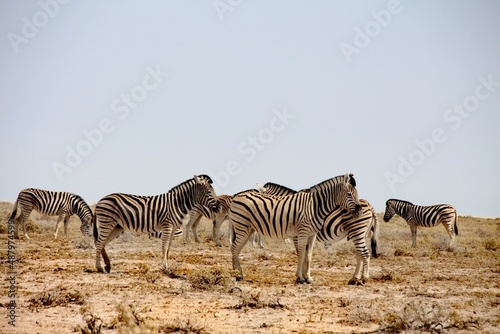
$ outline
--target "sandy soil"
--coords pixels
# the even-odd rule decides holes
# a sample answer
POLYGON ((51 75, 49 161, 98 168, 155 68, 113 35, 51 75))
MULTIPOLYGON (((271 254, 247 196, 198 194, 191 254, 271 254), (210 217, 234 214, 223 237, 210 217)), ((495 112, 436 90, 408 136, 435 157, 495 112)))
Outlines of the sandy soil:
POLYGON ((319 243, 315 248, 312 272, 315 284, 298 285, 294 283, 296 260, 292 245, 266 239, 266 249, 253 248, 250 243, 243 248, 242 259, 245 281, 236 282, 231 268, 230 253, 226 239, 223 247, 216 247, 211 240, 208 221, 200 226, 201 243, 185 244, 182 239, 177 239, 171 253, 171 272, 160 271, 160 241, 126 235, 113 242, 107 247, 113 266, 110 274, 100 274, 95 271, 93 241, 80 235, 78 219, 72 218, 68 240, 51 240, 56 219, 35 214, 31 217, 39 228, 30 233, 31 240, 16 240, 15 274, 11 275, 7 255, 6 217, 11 214, 9 204, 3 203, 0 209, 3 232, 0 236, 3 284, 0 296, 1 316, 0 333, 295 333, 438 332, 453 333, 471 332, 500 333, 500 257, 500 219, 483 219, 460 216, 457 245, 447 248, 447 237, 444 228, 420 229, 416 249, 412 249, 409 228, 400 218, 390 223, 383 223, 379 240, 381 257, 371 260, 371 280, 364 286, 347 286, 354 271, 355 263, 352 242, 345 241, 326 249, 319 243), (16 302, 15 327, 9 324, 9 306, 12 300, 16 302), (15 290, 15 298, 8 297, 12 282, 15 290))

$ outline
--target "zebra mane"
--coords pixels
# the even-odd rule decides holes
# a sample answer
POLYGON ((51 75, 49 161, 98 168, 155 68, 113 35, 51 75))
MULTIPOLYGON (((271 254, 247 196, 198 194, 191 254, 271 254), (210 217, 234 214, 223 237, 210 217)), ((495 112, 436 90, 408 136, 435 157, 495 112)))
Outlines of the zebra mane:
POLYGON ((247 193, 261 193, 258 190, 254 189, 250 189, 242 191, 241 191, 233 195, 233 197, 235 197, 242 194, 247 193))
POLYGON ((273 188, 278 188, 283 189, 289 192, 293 193, 297 193, 297 191, 285 186, 280 185, 276 183, 270 182, 266 182, 263 187, 266 188, 270 187, 273 188))
POLYGON ((391 201, 395 201, 393 202, 404 204, 411 205, 413 206, 414 204, 410 202, 405 200, 395 199, 390 199, 386 201, 386 205, 391 201))
POLYGON ((353 174, 344 174, 346 175, 342 175, 331 178, 321 182, 309 188, 301 190, 301 192, 313 192, 325 189, 326 187, 330 187, 339 183, 349 181, 350 185, 351 184, 354 188, 356 184, 353 174))
MULTIPOLYGON (((188 185, 195 182, 194 178, 191 178, 170 189, 168 192, 169 193, 177 192, 188 185)), ((200 175, 197 177, 205 181, 209 182, 209 184, 212 184, 212 179, 207 175, 200 175)))

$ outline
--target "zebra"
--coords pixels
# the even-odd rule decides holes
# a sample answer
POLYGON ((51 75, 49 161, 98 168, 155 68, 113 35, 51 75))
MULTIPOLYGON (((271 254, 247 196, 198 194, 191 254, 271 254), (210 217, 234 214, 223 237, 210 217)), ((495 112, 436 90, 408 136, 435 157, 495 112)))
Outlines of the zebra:
POLYGON ((324 220, 337 204, 341 206, 356 216, 360 214, 361 208, 357 196, 357 192, 352 174, 347 174, 324 181, 313 187, 308 191, 286 196, 277 196, 254 192, 246 192, 234 197, 230 207, 229 217, 234 229, 235 235, 231 247, 233 269, 238 271, 237 280, 243 280, 243 274, 239 259, 241 250, 251 235, 255 231, 262 235, 275 239, 284 239, 290 237, 296 237, 296 246, 298 258, 296 276, 296 283, 309 283, 313 281, 310 275, 310 266, 313 248, 317 232, 321 229, 324 220))
POLYGON ((89 205, 78 195, 67 192, 59 192, 32 188, 28 188, 23 190, 19 193, 11 216, 9 222, 15 223, 15 232, 14 237, 19 239, 19 225, 22 224, 22 228, 24 232, 24 238, 29 239, 26 229, 25 223, 33 210, 51 216, 57 215, 58 218, 54 235, 54 239, 57 239, 61 221, 64 221, 64 235, 67 239, 67 228, 69 219, 72 215, 76 214, 81 221, 80 229, 83 235, 90 235, 90 226, 93 215, 89 205), (16 220, 18 206, 21 212, 20 215, 16 220))
MULTIPOLYGON (((228 217, 229 207, 232 200, 233 196, 227 195, 221 195, 217 197, 217 201, 219 206, 219 212, 214 213, 212 233, 212 238, 215 242, 217 247, 221 247, 222 245, 220 241, 220 228, 222 224, 228 217)), ((191 231, 193 235, 195 242, 200 242, 197 233, 197 228, 202 216, 200 213, 191 216, 189 221, 186 226, 185 240, 187 244, 190 242, 189 231, 191 231)))
POLYGON ((441 223, 446 229, 450 237, 450 241, 449 246, 451 247, 453 244, 455 236, 458 235, 458 218, 456 210, 452 205, 446 204, 441 204, 430 206, 423 206, 415 205, 407 201, 396 199, 389 199, 386 203, 385 213, 383 218, 385 222, 389 222, 392 217, 396 214, 405 220, 410 227, 412 238, 412 247, 416 247, 417 226, 430 227, 434 227, 441 223))
MULTIPOLYGON (((353 276, 348 283, 350 285, 363 285, 369 277, 369 270, 370 254, 366 244, 366 240, 369 236, 371 240, 371 253, 373 257, 377 257, 377 247, 379 232, 379 225, 375 210, 371 204, 365 199, 359 199, 362 208, 362 212, 360 216, 354 217, 347 211, 340 207, 335 207, 333 211, 327 216, 321 229, 318 233, 316 240, 326 244, 338 242, 342 240, 346 237, 354 242, 356 250, 356 255, 357 265, 353 276)), ((258 185, 259 189, 265 193, 270 194, 288 195, 298 193, 295 190, 272 182, 267 182, 264 186, 258 185)), ((310 191, 307 188, 303 191, 310 191)))
POLYGON ((200 175, 186 181, 173 188, 166 193, 154 196, 141 196, 116 193, 105 196, 96 205, 93 226, 94 237, 96 250, 96 268, 98 272, 104 272, 101 263, 101 255, 105 263, 105 270, 109 273, 111 269, 111 263, 105 249, 105 245, 122 234, 126 229, 136 234, 157 232, 161 231, 163 268, 168 268, 168 256, 170 248, 176 229, 181 226, 183 218, 192 210, 196 210, 208 217, 217 209, 216 195, 211 185, 212 181, 207 175, 200 175))

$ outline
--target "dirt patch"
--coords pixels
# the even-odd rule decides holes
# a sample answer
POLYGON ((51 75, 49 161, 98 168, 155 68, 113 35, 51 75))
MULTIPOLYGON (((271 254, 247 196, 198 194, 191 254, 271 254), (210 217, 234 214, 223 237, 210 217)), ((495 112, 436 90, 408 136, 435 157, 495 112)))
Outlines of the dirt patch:
MULTIPOLYGON (((113 265, 111 274, 100 274, 95 271, 93 242, 80 234, 78 219, 71 218, 68 240, 52 240, 56 219, 33 214, 32 218, 39 228, 30 233, 31 240, 16 240, 15 285, 15 299, 9 297, 10 271, 7 255, 7 234, 0 234, 2 267, 5 288, 1 290, 2 333, 266 333, 300 333, 439 332, 453 333, 470 332, 495 333, 499 329, 500 277, 500 219, 484 219, 460 217, 457 244, 449 249, 445 228, 419 229, 416 249, 411 248, 409 227, 402 220, 382 224, 379 243, 380 257, 371 260, 371 278, 365 286, 347 286, 356 266, 352 243, 346 241, 326 249, 319 244, 315 247, 312 271, 315 284, 299 285, 294 283, 296 259, 292 245, 266 239, 266 249, 255 249, 248 243, 242 251, 242 265, 246 280, 236 283, 227 241, 223 240, 224 247, 216 247, 210 239, 211 225, 207 222, 200 224, 199 232, 202 242, 188 244, 176 239, 170 255, 172 269, 169 273, 160 270, 161 241, 127 235, 114 241, 107 248, 113 265), (10 300, 16 300, 15 327, 8 324, 10 300)), ((10 207, 4 203, 0 210, 9 211, 10 207)))

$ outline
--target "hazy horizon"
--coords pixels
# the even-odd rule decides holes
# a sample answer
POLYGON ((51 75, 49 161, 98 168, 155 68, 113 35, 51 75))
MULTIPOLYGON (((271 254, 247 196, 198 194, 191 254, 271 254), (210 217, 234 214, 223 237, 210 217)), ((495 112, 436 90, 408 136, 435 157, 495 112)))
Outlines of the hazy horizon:
POLYGON ((477 3, 465 1, 351 1, 280 2, 219 0, 191 2, 161 1, 86 1, 40 0, 0 3, 1 64, 0 89, 0 131, 1 147, 0 200, 14 202, 20 190, 30 187, 77 193, 91 204, 114 191, 148 196, 163 193, 198 173, 212 176, 217 194, 233 194, 272 181, 299 190, 344 173, 354 173, 360 198, 365 198, 381 213, 388 198, 404 199, 420 205, 447 203, 454 205, 459 215, 500 218, 500 154, 500 46, 498 42, 500 3, 494 0, 477 3))

